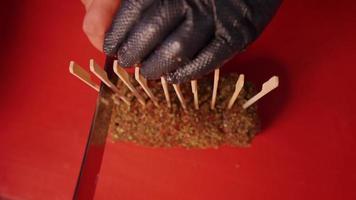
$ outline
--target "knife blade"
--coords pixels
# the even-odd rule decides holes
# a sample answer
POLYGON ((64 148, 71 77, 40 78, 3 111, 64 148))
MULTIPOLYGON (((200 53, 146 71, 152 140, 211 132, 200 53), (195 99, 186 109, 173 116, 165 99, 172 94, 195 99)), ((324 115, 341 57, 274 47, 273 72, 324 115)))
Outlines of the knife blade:
MULTIPOLYGON (((111 99, 111 95, 112 93, 110 89, 102 83, 100 87, 99 95, 97 99, 96 107, 95 112, 86 145, 78 178, 73 197, 73 199, 78 200, 86 200, 94 198, 95 191, 103 158, 108 131, 111 114, 113 105, 111 99)), ((106 59, 104 68, 106 71, 110 80, 116 84, 117 78, 114 74, 112 66, 114 58, 108 57, 106 59)))

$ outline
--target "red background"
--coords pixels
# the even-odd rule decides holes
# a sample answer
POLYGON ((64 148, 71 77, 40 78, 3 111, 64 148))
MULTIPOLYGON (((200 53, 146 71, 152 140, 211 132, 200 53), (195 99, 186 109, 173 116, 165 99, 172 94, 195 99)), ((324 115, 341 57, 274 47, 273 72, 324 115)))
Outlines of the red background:
MULTIPOLYGON (((149 149, 126 144, 108 144, 106 150, 95 199, 293 199, 356 199, 356 161, 355 96, 356 16, 356 1, 291 0, 285 1, 278 14, 262 36, 248 51, 229 62, 226 66, 246 74, 246 79, 260 84, 274 74, 280 75, 280 87, 261 101, 259 105, 265 130, 253 141, 252 147, 243 149, 223 148, 216 150, 149 149)), ((102 65, 105 57, 92 48, 80 28, 84 11, 79 1, 52 1, 28 0, 20 2, 10 1, 1 5, 0 38, 1 77, 0 120, 0 198, 19 199, 70 199, 72 196, 95 106, 97 94, 68 73, 68 61, 73 59, 87 68, 89 58, 95 58, 102 65)))

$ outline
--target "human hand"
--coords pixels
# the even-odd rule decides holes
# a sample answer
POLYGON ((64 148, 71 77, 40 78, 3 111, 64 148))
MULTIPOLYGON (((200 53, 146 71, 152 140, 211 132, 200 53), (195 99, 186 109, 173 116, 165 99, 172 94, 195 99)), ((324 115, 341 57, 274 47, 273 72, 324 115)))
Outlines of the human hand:
POLYGON ((111 25, 113 17, 115 14, 120 4, 120 0, 81 0, 86 10, 86 12, 83 23, 83 30, 94 47, 103 52, 103 44, 105 33, 111 25))
POLYGON ((120 65, 126 67, 142 63, 141 72, 143 76, 149 79, 157 79, 164 74, 170 83, 177 83, 197 78, 213 70, 227 60, 244 49, 257 38, 271 19, 282 0, 125 0, 114 18, 110 29, 106 34, 104 42, 104 52, 109 55, 116 55, 120 65))

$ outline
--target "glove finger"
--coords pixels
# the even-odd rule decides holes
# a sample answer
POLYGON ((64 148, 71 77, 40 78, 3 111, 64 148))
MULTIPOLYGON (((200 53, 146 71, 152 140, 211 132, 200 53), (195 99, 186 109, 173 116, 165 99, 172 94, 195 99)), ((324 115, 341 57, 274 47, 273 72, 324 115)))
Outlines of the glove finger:
POLYGON ((195 57, 196 58, 186 65, 180 68, 173 72, 166 75, 167 82, 172 83, 179 83, 187 81, 196 79, 203 75, 204 75, 212 71, 220 65, 229 58, 230 58, 233 52, 231 47, 227 44, 226 40, 219 37, 215 39, 195 57))
POLYGON ((214 32, 214 25, 212 16, 193 16, 191 9, 187 14, 186 20, 181 24, 179 28, 166 39, 161 46, 154 51, 142 64, 141 71, 142 75, 148 79, 159 79, 162 75, 175 70, 180 67, 190 62, 199 51, 213 38, 214 32))
POLYGON ((141 14, 155 1, 153 0, 137 0, 139 1, 131 0, 123 1, 121 6, 113 19, 111 26, 105 35, 104 43, 104 47, 103 47, 105 54, 113 56, 116 55, 117 50, 120 45, 125 38, 128 33, 137 21, 141 18, 141 14))
POLYGON ((119 64, 124 67, 131 66, 135 64, 139 63, 154 50, 157 45, 173 30, 181 23, 183 19, 185 14, 185 10, 184 6, 183 1, 179 0, 172 0, 168 1, 158 1, 149 8, 146 12, 141 20, 130 32, 127 38, 123 43, 119 49, 117 53, 118 59, 119 64))
POLYGON ((220 15, 220 20, 215 21, 216 30, 215 33, 215 39, 196 56, 195 59, 186 65, 167 75, 167 81, 171 83, 178 83, 198 78, 210 72, 220 65, 221 65, 225 62, 235 54, 241 51, 247 47, 256 35, 255 29, 247 19, 241 16, 242 12, 237 19, 231 17, 233 10, 226 7, 224 8, 225 13, 220 15))

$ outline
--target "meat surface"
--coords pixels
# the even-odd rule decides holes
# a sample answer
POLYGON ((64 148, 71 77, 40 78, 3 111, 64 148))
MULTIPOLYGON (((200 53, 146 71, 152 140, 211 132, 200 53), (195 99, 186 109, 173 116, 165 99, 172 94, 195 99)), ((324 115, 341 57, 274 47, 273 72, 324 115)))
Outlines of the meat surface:
MULTIPOLYGON (((172 107, 168 109, 160 81, 149 82, 151 90, 160 101, 160 108, 157 108, 146 96, 147 102, 145 108, 140 104, 121 81, 118 82, 118 88, 127 96, 132 99, 130 108, 126 104, 119 102, 115 103, 113 113, 111 119, 110 132, 114 141, 130 142, 140 145, 152 147, 173 147, 196 148, 216 148, 222 145, 244 147, 249 145, 252 139, 259 129, 259 119, 257 113, 257 106, 253 105, 247 109, 242 108, 243 103, 255 94, 252 84, 246 83, 240 93, 234 105, 230 110, 226 109, 228 103, 235 89, 235 84, 238 78, 238 74, 229 74, 228 76, 220 77, 216 106, 215 110, 210 109, 213 81, 211 78, 205 78, 198 81, 198 88, 200 109, 195 111, 194 107, 192 90, 190 83, 181 84, 181 89, 187 103, 188 110, 184 111, 175 93, 174 89, 170 86, 169 90, 172 103, 172 107)), ((139 93, 144 94, 143 90, 138 86, 139 93)))

